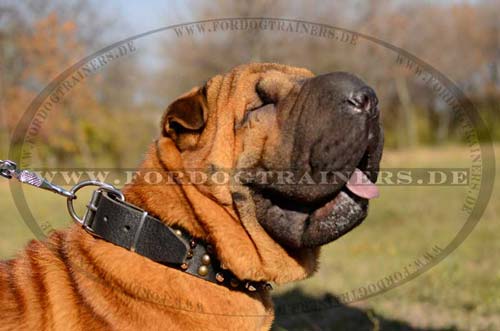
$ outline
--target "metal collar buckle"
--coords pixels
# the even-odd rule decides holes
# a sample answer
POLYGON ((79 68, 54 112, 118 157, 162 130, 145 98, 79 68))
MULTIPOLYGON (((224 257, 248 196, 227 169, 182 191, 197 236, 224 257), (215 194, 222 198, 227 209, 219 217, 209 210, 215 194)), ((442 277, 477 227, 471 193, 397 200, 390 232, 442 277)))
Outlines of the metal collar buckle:
POLYGON ((93 180, 84 181, 76 185, 70 190, 71 196, 67 197, 67 208, 70 215, 75 222, 83 227, 87 231, 94 234, 90 227, 90 223, 93 215, 97 210, 96 204, 102 193, 106 192, 115 198, 122 202, 125 202, 125 198, 122 192, 113 186, 112 185, 93 180), (94 191, 91 199, 87 206, 87 211, 82 219, 76 213, 74 207, 73 202, 77 197, 76 193, 81 189, 88 186, 97 186, 98 188, 94 191))

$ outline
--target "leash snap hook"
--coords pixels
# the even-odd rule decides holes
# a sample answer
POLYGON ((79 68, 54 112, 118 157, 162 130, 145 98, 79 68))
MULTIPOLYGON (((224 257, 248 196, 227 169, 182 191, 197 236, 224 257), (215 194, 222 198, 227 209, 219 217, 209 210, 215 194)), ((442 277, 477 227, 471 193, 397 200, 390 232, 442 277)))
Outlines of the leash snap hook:
POLYGON ((17 168, 17 164, 15 162, 8 160, 0 160, 0 175, 5 178, 10 179, 12 178, 15 173, 17 168))
POLYGON ((49 191, 70 198, 72 197, 72 194, 63 188, 52 183, 45 179, 35 172, 27 170, 18 169, 17 164, 10 160, 0 160, 0 175, 5 178, 10 179, 14 178, 21 183, 26 184, 49 191))

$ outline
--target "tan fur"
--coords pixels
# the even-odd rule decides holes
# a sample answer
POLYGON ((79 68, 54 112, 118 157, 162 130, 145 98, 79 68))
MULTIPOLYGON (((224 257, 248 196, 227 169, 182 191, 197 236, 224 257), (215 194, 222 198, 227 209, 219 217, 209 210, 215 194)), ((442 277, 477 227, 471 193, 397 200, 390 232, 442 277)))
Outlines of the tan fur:
MULTIPOLYGON (((45 243, 32 241, 17 259, 0 264, 0 330, 247 330, 269 330, 273 319, 272 304, 268 293, 244 293, 211 283, 157 263, 124 249, 91 236, 75 225, 70 229, 53 234, 45 243)), ((218 258, 240 279, 272 281, 279 284, 305 278, 315 271, 319 249, 306 249, 294 252, 285 250, 268 236, 256 220, 254 208, 247 188, 237 185, 192 185, 179 178, 176 185, 148 185, 142 173, 124 191, 127 200, 155 215, 168 224, 181 227, 194 236, 213 244, 218 258), (242 202, 233 201, 232 197, 235 192, 247 198, 242 202)), ((168 110, 165 119, 165 133, 150 148, 140 169, 170 170, 193 169, 230 169, 250 167, 257 162, 266 148, 276 148, 280 123, 270 115, 262 114, 243 127, 237 126, 247 110, 260 104, 254 88, 258 81, 270 92, 281 98, 294 88, 294 79, 313 76, 308 70, 273 64, 251 64, 234 68, 230 73, 212 78, 207 85, 207 98, 203 102, 205 125, 202 133, 177 136, 168 126, 168 110)), ((200 89, 195 89, 180 98, 199 97, 200 89)))

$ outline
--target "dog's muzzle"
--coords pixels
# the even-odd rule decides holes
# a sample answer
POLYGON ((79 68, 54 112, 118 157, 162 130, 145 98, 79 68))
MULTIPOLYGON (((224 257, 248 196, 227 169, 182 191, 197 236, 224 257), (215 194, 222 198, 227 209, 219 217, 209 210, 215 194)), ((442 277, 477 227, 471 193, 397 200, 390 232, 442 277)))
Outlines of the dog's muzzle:
MULTIPOLYGON (((257 216, 260 223, 275 240, 286 246, 294 248, 319 246, 336 239, 349 231, 361 222, 367 216, 368 200, 379 196, 379 191, 375 184, 383 147, 383 132, 379 122, 379 114, 378 101, 374 91, 359 79, 347 73, 332 73, 309 79, 305 82, 297 96, 292 108, 278 111, 279 121, 284 123, 283 141, 280 147, 286 151, 278 153, 282 160, 274 160, 273 165, 280 164, 282 169, 293 172, 293 182, 284 183, 275 181, 264 185, 256 184, 251 186, 257 211, 257 216)), ((270 170, 264 163, 263 168, 270 170)))

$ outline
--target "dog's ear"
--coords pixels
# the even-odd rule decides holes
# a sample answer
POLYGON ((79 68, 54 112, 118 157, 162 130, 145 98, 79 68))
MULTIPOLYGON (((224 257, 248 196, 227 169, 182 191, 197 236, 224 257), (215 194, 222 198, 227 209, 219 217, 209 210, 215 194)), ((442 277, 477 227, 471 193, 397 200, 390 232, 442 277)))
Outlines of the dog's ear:
POLYGON ((164 129, 167 133, 172 130, 182 130, 195 131, 200 129, 205 125, 204 109, 205 105, 204 96, 201 88, 193 88, 192 90, 178 98, 173 103, 169 105, 163 117, 162 124, 164 129))
POLYGON ((163 116, 162 125, 163 135, 168 136, 175 140, 181 149, 185 148, 194 143, 195 143, 205 124, 206 118, 206 99, 201 88, 193 88, 191 91, 183 95, 170 104, 163 116))

